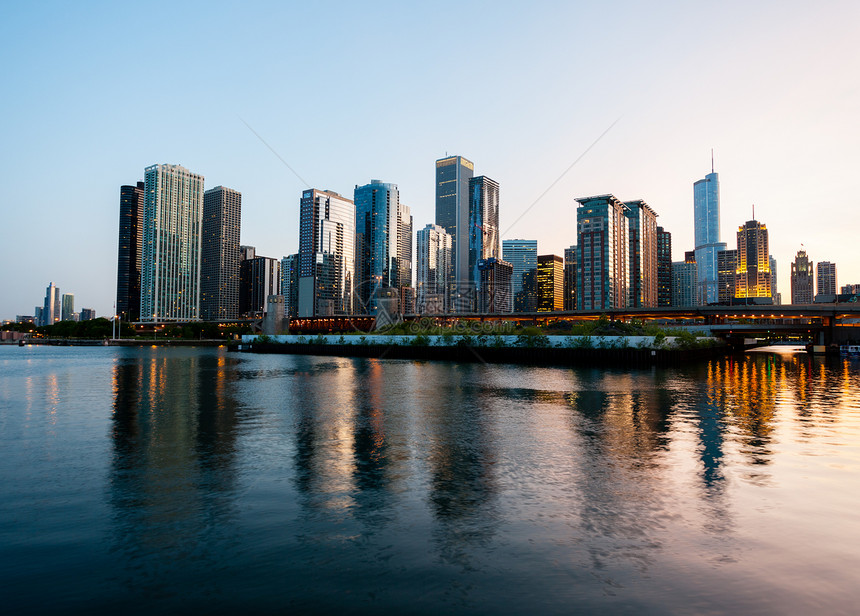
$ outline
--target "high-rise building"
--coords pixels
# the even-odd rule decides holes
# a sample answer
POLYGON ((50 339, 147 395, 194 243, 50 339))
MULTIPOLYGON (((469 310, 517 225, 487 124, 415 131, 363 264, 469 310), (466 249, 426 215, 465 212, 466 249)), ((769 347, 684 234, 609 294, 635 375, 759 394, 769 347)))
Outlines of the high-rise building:
POLYGON ((410 208, 400 202, 398 212, 397 250, 398 266, 398 285, 401 289, 412 285, 412 274, 413 252, 412 240, 413 220, 410 208))
POLYGON ((598 196, 578 198, 577 221, 578 248, 577 308, 581 310, 600 310, 626 307, 629 297, 629 256, 628 221, 626 215, 627 206, 612 194, 598 196))
POLYGON ((673 295, 672 304, 673 307, 690 307, 698 304, 698 280, 697 265, 694 251, 685 252, 685 261, 673 262, 672 267, 672 277, 673 275, 672 288, 673 295))
POLYGON ((536 310, 536 296, 537 240, 509 239, 502 241, 502 259, 513 266, 512 281, 512 289, 514 297, 514 312, 532 312, 536 310), (531 281, 531 285, 527 283, 527 278, 531 281))
POLYGON ((574 245, 565 249, 564 254, 563 298, 563 310, 568 311, 576 310, 576 284, 577 264, 576 255, 577 247, 574 245))
POLYGON ((452 237, 452 246, 454 253, 454 286, 467 286, 470 279, 469 262, 469 181, 474 175, 474 164, 461 156, 452 156, 436 160, 436 183, 435 224, 444 227, 452 237))
POLYGON ((671 233, 658 226, 656 230, 657 242, 657 306, 672 306, 672 254, 671 233))
POLYGON ((208 321, 236 319, 239 314, 239 290, 241 203, 241 192, 222 186, 218 186, 204 192, 203 205, 201 281, 201 319, 208 321))
POLYGON ((469 179, 469 261, 470 281, 474 282, 480 296, 480 277, 477 266, 478 261, 494 258, 498 259, 501 255, 499 244, 499 183, 485 176, 478 176, 469 179))
POLYGON ((812 304, 814 300, 814 289, 813 262, 810 261, 805 250, 799 250, 791 266, 791 304, 812 304))
POLYGON ((299 253, 282 257, 280 266, 281 278, 281 293, 284 297, 284 316, 290 318, 295 318, 298 314, 298 297, 299 275, 299 253))
POLYGON ((92 320, 96 318, 96 313, 94 309, 86 308, 81 308, 79 320, 84 321, 92 320))
POLYGON ((61 301, 60 290, 51 282, 46 289, 46 294, 41 313, 41 320, 40 325, 45 326, 55 324, 61 320, 61 301))
POLYGON ((359 253, 356 248, 356 209, 353 201, 335 192, 312 189, 303 191, 300 203, 300 224, 297 302, 297 316, 317 316, 349 315, 358 310, 355 304, 356 285, 356 268, 359 258, 359 253))
POLYGON ((629 292, 628 307, 657 307, 658 271, 658 258, 656 213, 643 199, 625 202, 626 210, 625 214, 628 220, 629 256, 629 292))
POLYGON ((735 296, 739 298, 768 298, 772 296, 768 233, 765 225, 755 220, 750 220, 738 229, 737 237, 738 247, 738 261, 735 296))
POLYGON ((178 165, 158 164, 145 168, 145 181, 140 317, 142 321, 154 322, 167 321, 197 321, 200 316, 200 273, 204 178, 178 165))
POLYGON ((551 254, 547 255, 539 255, 537 261, 537 311, 561 311, 564 307, 563 301, 564 297, 564 261, 561 256, 551 254))
POLYGON ((769 255, 769 261, 771 277, 771 297, 774 305, 781 305, 781 295, 778 291, 777 285, 778 279, 777 263, 773 255, 769 255))
POLYGON ((817 283, 818 295, 835 295, 837 287, 837 279, 836 264, 828 261, 819 261, 817 265, 817 283))
POLYGON ((449 299, 450 285, 453 278, 453 262, 452 237, 443 227, 433 224, 427 224, 425 228, 417 231, 416 272, 416 313, 437 313, 449 311, 449 299))
MULTIPOLYGON (((411 240, 401 237, 408 229, 402 221, 406 218, 399 200, 399 191, 396 184, 383 183, 379 180, 372 180, 370 184, 355 187, 356 253, 355 263, 356 295, 360 304, 357 308, 357 313, 376 314, 379 307, 376 299, 382 292, 387 297, 399 298, 399 287, 411 285, 411 281, 400 279, 408 270, 411 278, 411 270, 401 266, 401 258, 405 255, 404 246, 408 245, 411 253, 411 240)), ((408 231, 411 235, 411 216, 408 231)))
POLYGON ((140 315, 141 268, 142 267, 144 198, 145 184, 141 180, 134 185, 122 185, 120 190, 119 226, 118 249, 116 307, 116 312, 123 321, 139 321, 140 315))
POLYGON ((61 321, 73 321, 75 312, 74 309, 74 294, 62 294, 61 299, 61 321))
POLYGON ((513 309, 513 302, 511 280, 513 269, 512 265, 495 257, 479 260, 477 264, 479 279, 478 305, 477 309, 479 313, 492 314, 510 313, 513 309))
POLYGON ((731 250, 722 250, 718 252, 718 302, 722 304, 731 304, 736 294, 736 282, 738 262, 738 251, 735 249, 731 250))
POLYGON ((245 317, 253 317, 262 316, 266 311, 269 295, 280 295, 280 263, 277 259, 261 256, 256 256, 250 259, 243 260, 240 264, 239 302, 238 306, 239 314, 245 317))
POLYGON ((718 174, 714 172, 712 159, 712 171, 705 178, 694 183, 694 225, 695 247, 698 281, 698 296, 701 304, 709 304, 718 301, 717 272, 717 252, 726 249, 726 244, 720 241, 719 181, 718 174))

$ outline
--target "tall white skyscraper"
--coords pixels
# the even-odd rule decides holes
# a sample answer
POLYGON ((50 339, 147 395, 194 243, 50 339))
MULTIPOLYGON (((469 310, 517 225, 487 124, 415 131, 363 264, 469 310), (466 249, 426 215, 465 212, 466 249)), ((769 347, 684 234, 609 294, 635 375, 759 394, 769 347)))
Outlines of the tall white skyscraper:
POLYGON ((203 207, 204 177, 178 165, 158 164, 145 168, 143 239, 143 250, 141 274, 141 320, 151 322, 200 320, 200 306, 201 235, 203 207))

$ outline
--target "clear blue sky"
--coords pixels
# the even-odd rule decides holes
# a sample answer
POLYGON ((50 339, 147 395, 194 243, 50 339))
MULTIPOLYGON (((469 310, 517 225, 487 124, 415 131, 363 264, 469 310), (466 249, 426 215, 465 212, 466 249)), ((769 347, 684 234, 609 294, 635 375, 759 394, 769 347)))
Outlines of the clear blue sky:
POLYGON ((351 195, 354 186, 374 178, 399 184, 402 201, 412 207, 415 230, 434 220, 434 160, 448 153, 466 156, 501 185, 501 237, 538 239, 540 253, 559 253, 575 241, 575 197, 609 193, 624 199, 645 198, 672 234, 675 260, 693 247, 692 183, 710 171, 710 150, 714 147, 722 191, 721 238, 734 248, 736 228, 755 213, 768 227, 784 302, 790 301, 789 264, 802 243, 814 261, 836 261, 839 284, 860 283, 860 198, 856 187, 860 160, 860 52, 860 2, 487 2, 238 4, 196 3, 6 3, 0 25, 0 162, 0 258, 0 319, 33 313, 50 281, 76 296, 76 305, 111 314, 115 292, 119 185, 141 180, 145 165, 174 162, 204 175, 207 188, 221 184, 243 192, 242 242, 257 246, 259 255, 278 257, 297 251, 298 200, 304 185, 242 122, 250 124, 310 185, 351 195), (535 200, 617 119, 617 125, 535 205, 535 200))

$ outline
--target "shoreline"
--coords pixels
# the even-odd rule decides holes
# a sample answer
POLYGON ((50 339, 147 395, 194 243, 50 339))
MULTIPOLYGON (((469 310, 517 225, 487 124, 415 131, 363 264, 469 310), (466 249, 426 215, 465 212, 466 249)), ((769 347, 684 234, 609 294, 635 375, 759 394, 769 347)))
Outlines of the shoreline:
POLYGON ((721 357, 734 353, 736 349, 729 345, 721 345, 690 349, 666 348, 598 348, 487 346, 460 344, 445 346, 375 343, 351 344, 328 343, 324 344, 309 343, 244 342, 235 350, 246 353, 308 355, 375 358, 380 359, 427 360, 449 361, 465 363, 498 363, 563 366, 567 365, 662 366, 674 366, 721 357))

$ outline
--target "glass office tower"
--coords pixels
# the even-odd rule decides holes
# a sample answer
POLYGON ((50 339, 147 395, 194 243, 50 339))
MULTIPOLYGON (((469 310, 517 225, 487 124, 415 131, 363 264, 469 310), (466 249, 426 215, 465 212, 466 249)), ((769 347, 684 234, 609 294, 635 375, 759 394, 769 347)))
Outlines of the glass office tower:
POLYGON ((701 305, 718 302, 718 278, 717 255, 719 251, 726 249, 726 244, 720 241, 719 183, 718 174, 714 172, 712 163, 712 172, 703 179, 694 183, 694 229, 695 249, 697 268, 697 292, 701 305))
POLYGON ((470 279, 469 260, 469 181, 474 175, 474 164, 461 156, 451 156, 436 161, 436 201, 435 224, 444 227, 452 237, 454 256, 454 284, 461 283, 467 287, 470 279))
POLYGON ((141 266, 142 261, 143 237, 144 182, 140 181, 133 185, 123 185, 120 189, 119 229, 116 304, 116 312, 121 319, 128 321, 138 321, 140 312, 141 266))
POLYGON ((520 312, 534 311, 536 307, 536 299, 534 295, 536 280, 537 256, 537 240, 511 239, 502 241, 502 259, 513 266, 512 279, 512 290, 514 298, 514 312, 520 312), (524 280, 529 279, 524 288, 524 280))

